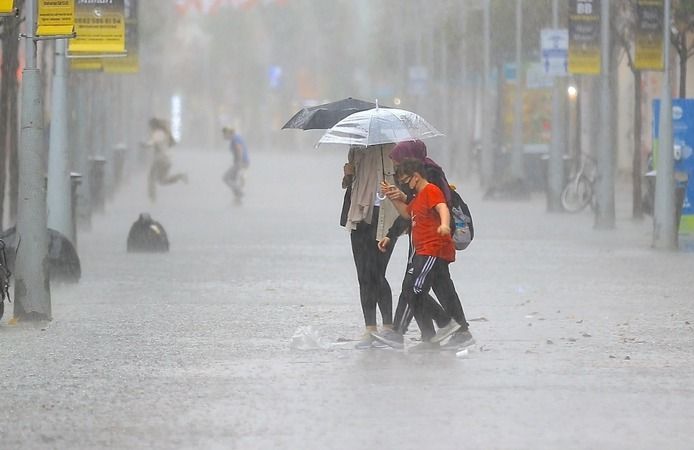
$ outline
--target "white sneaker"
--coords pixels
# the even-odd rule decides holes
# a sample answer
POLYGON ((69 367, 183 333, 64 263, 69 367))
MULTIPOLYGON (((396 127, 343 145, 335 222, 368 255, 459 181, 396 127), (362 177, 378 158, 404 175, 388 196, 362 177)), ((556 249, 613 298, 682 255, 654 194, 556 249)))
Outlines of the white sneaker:
POLYGON ((457 331, 462 326, 454 320, 452 318, 449 323, 444 327, 439 329, 436 334, 431 340, 432 343, 440 342, 447 338, 457 331))

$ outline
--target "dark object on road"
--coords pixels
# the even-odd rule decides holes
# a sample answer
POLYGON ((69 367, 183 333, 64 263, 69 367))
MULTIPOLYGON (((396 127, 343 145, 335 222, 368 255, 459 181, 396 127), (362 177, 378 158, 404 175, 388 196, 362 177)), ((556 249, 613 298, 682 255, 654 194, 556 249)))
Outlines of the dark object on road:
POLYGON ((169 242, 167 234, 163 226, 158 222, 152 219, 148 213, 141 213, 137 221, 134 222, 130 229, 127 240, 127 252, 169 252, 169 242))
MULTIPOLYGON (((79 258, 73 245, 68 238, 56 230, 48 229, 49 248, 48 249, 49 277, 51 281, 70 283, 77 283, 81 276, 81 267, 79 258)), ((14 266, 18 245, 16 226, 3 231, 0 237, 5 243, 7 254, 7 267, 10 271, 14 271, 14 266)), ((19 247, 21 252, 21 241, 19 247)))
MULTIPOLYGON (((341 120, 354 113, 375 108, 377 104, 349 97, 345 99, 302 109, 295 114, 282 128, 285 129, 301 129, 305 130, 316 129, 329 129, 341 120)), ((379 105, 379 107, 387 108, 387 107, 379 105)))
POLYGON ((11 275, 11 273, 8 267, 5 249, 6 245, 4 241, 0 238, 0 320, 4 314, 4 301, 6 300, 11 301, 9 290, 9 282, 11 275))

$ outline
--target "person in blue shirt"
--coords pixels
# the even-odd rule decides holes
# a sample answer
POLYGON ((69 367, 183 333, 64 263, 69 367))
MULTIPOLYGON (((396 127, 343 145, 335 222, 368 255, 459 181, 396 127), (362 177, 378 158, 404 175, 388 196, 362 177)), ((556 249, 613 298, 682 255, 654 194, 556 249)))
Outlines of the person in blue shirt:
POLYGON ((245 142, 241 136, 232 128, 225 126, 222 130, 224 138, 230 141, 230 148, 233 158, 232 166, 224 173, 223 178, 224 183, 228 185, 234 194, 235 203, 240 205, 244 194, 245 178, 245 174, 249 165, 249 159, 248 150, 245 142))

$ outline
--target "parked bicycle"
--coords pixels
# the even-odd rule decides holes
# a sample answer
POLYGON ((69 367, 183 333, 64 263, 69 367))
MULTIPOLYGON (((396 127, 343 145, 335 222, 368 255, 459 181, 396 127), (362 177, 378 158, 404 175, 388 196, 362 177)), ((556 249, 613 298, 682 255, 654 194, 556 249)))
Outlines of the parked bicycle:
POLYGON ((568 183, 563 190, 561 196, 561 202, 563 207, 567 212, 576 213, 581 211, 590 204, 593 209, 595 208, 594 186, 597 176, 597 168, 596 161, 588 155, 582 154, 578 168, 568 183))

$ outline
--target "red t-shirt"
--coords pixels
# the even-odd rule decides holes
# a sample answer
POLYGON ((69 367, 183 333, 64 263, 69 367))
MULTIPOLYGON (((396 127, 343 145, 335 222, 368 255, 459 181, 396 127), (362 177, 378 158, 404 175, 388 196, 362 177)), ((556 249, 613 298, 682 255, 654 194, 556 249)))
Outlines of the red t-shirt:
POLYGON ((434 208, 441 203, 446 203, 444 195, 440 189, 432 183, 428 183, 414 198, 408 205, 408 210, 412 219, 412 229, 411 234, 414 247, 416 254, 420 255, 435 256, 450 262, 455 261, 455 248, 451 236, 447 234, 443 236, 439 235, 437 230, 441 223, 440 216, 434 208))

